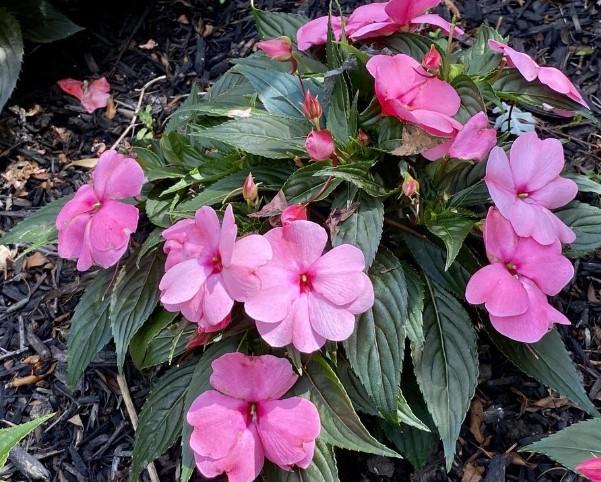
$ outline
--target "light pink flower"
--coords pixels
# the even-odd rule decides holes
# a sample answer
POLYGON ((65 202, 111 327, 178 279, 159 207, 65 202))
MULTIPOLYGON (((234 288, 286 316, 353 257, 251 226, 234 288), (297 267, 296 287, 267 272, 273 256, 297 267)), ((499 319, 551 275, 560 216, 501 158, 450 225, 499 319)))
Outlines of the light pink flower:
POLYGON ((496 329, 505 335, 517 341, 530 342, 538 341, 549 329, 553 322, 570 324, 563 315, 558 316, 556 310, 549 305, 544 294, 557 295, 573 277, 574 269, 570 261, 562 255, 561 245, 558 241, 546 246, 539 244, 531 238, 519 238, 510 224, 496 208, 490 208, 484 226, 484 239, 487 256, 491 264, 482 268, 473 275, 466 288, 466 300, 472 304, 484 304, 496 329))
POLYGON ((417 125, 432 135, 442 137, 449 137, 463 126, 452 117, 458 112, 460 105, 460 97, 452 86, 426 72, 416 60, 406 54, 399 54, 394 56, 382 55, 373 56, 367 63, 367 69, 375 79, 375 89, 383 114, 396 117, 400 120, 417 125))
POLYGON ((593 482, 601 482, 601 457, 593 457, 582 462, 576 466, 576 471, 583 475, 589 479, 593 482))
POLYGON ((293 204, 285 208, 282 212, 280 219, 282 225, 285 226, 295 221, 300 220, 307 220, 307 210, 305 205, 299 204, 293 204))
POLYGON ((259 42, 256 44, 257 48, 261 50, 269 57, 278 61, 287 61, 291 59, 292 55, 292 44, 290 38, 284 36, 259 42))
POLYGON ((438 145, 423 152, 422 155, 427 159, 432 161, 443 157, 447 155, 453 158, 468 160, 480 161, 484 160, 495 145, 497 140, 496 129, 489 127, 488 118, 485 112, 478 112, 469 119, 464 126, 449 139, 438 145))
POLYGON ((334 153, 335 149, 335 144, 332 135, 328 129, 323 129, 319 130, 313 130, 307 137, 305 143, 305 147, 311 159, 315 161, 322 161, 330 159, 334 153))
POLYGON ((88 113, 92 113, 97 109, 106 107, 110 96, 110 85, 104 76, 89 83, 86 81, 81 81, 69 78, 60 80, 57 83, 60 89, 79 100, 88 113))
MULTIPOLYGON (((304 51, 307 50, 313 46, 324 45, 327 41, 328 26, 331 18, 325 15, 316 19, 312 20, 301 26, 297 32, 297 46, 300 51, 304 51)), ((342 31, 341 26, 342 18, 337 16, 332 16, 331 19, 333 33, 336 41, 340 40, 342 31)))
POLYGON ((231 311, 234 301, 244 301, 260 289, 261 283, 255 271, 271 259, 271 250, 269 242, 263 237, 258 235, 249 235, 236 241, 237 228, 231 206, 227 206, 221 227, 214 208, 204 206, 197 211, 194 220, 184 220, 164 231, 165 243, 164 249, 168 256, 166 264, 166 272, 159 285, 161 292, 161 301, 168 311, 180 311, 189 321, 199 324, 199 329, 208 332, 221 328, 220 324, 231 311))
POLYGON ((127 248, 130 236, 137 228, 139 211, 135 206, 121 202, 118 200, 139 195, 144 181, 144 174, 137 162, 118 153, 114 150, 108 150, 101 155, 92 176, 92 184, 87 184, 79 188, 73 199, 66 203, 57 216, 56 223, 58 234, 58 253, 62 258, 78 259, 77 266, 78 271, 85 271, 95 264, 107 268, 115 264, 123 255, 127 248))
POLYGON ((293 371, 290 363, 285 359, 267 355, 253 357, 238 353, 229 353, 212 362, 211 386, 215 389, 206 391, 196 398, 187 413, 187 421, 193 428, 189 443, 199 470, 204 477, 212 478, 225 473, 229 482, 253 482, 260 474, 265 458, 286 471, 296 466, 307 469, 314 455, 315 441, 320 432, 320 419, 316 408, 312 402, 300 397, 281 398, 292 388, 298 377, 293 371))
MULTIPOLYGON (((504 43, 492 39, 488 41, 489 48, 505 55, 510 66, 516 68, 529 83, 537 78, 542 84, 546 85, 554 91, 564 95, 583 106, 589 108, 587 103, 574 85, 565 74, 558 69, 553 67, 543 67, 538 65, 531 57, 524 53, 515 50, 504 43)), ((558 113, 568 115, 574 115, 564 110, 558 113)))
POLYGON ((313 222, 299 220, 280 228, 274 228, 265 235, 274 251, 272 261, 256 272, 262 281, 261 291, 245 303, 246 313, 256 320, 259 333, 270 345, 279 347, 293 344, 299 351, 308 353, 319 349, 327 340, 342 341, 351 336, 355 326, 355 315, 365 312, 373 305, 374 299, 373 287, 370 279, 363 271, 365 267, 364 256, 360 249, 348 244, 339 245, 323 255, 328 236, 324 228, 313 222))
POLYGON ((572 243, 575 238, 575 233, 550 211, 566 204, 575 198, 578 189, 574 181, 559 176, 565 164, 562 143, 556 139, 539 139, 536 133, 527 133, 520 136, 514 141, 508 158, 503 149, 498 146, 491 151, 488 161, 485 181, 492 199, 502 215, 510 221, 517 234, 522 237, 532 237, 541 244, 553 244, 557 238, 564 243, 572 243))

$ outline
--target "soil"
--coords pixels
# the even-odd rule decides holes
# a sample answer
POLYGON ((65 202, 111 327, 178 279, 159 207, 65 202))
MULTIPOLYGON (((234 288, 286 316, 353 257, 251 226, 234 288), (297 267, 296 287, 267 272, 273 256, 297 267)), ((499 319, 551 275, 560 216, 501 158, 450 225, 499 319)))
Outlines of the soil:
MULTIPOLYGON (((88 179, 84 161, 111 146, 129 125, 140 96, 140 88, 155 78, 166 75, 145 92, 144 103, 153 111, 155 133, 159 133, 167 117, 188 94, 193 83, 204 89, 229 67, 229 60, 252 52, 255 32, 247 0, 158 0, 154 1, 114 0, 102 2, 55 2, 86 30, 66 40, 47 45, 28 45, 23 72, 16 92, 0 117, 0 230, 6 231, 32 209, 73 191, 88 179), (111 83, 115 109, 86 114, 76 102, 56 89, 56 81, 66 77, 81 79, 105 75, 111 83)), ((77 273, 73 263, 59 259, 53 247, 23 256, 4 268, 0 251, 0 268, 3 272, 0 303, 0 427, 52 411, 58 413, 52 422, 34 433, 11 458, 0 478, 16 482, 35 478, 54 481, 126 481, 134 435, 116 379, 115 357, 110 346, 102 351, 86 373, 79 390, 71 394, 66 387, 66 341, 70 317, 89 275, 77 273)), ((542 481, 577 480, 575 476, 544 457, 518 453, 515 449, 583 418, 585 414, 513 368, 493 347, 481 345, 481 381, 460 437, 456 462, 450 474, 444 474, 441 450, 434 453, 427 468, 414 474, 408 462, 339 452, 339 468, 343 482, 370 481, 542 481)), ((561 67, 583 91, 597 115, 600 111, 601 10, 590 0, 560 1, 524 0, 454 0, 464 26, 471 30, 483 22, 498 26, 503 34, 511 36, 513 44, 544 62, 561 67)), ((591 399, 601 402, 601 256, 592 256, 577 263, 577 277, 556 301, 574 323, 560 330, 577 363, 591 399)), ((542 131, 566 140, 567 159, 577 171, 597 171, 600 160, 600 132, 588 121, 560 127, 543 123, 542 131)), ((261 8, 303 12, 312 17, 327 11, 327 0, 267 0, 255 3, 261 8)), ((137 409, 141 409, 154 373, 142 375, 130 366, 125 371, 137 409)), ((180 459, 176 448, 156 462, 161 480, 174 480, 180 459)), ((345 9, 360 3, 351 0, 342 2, 345 9)), ((440 7, 441 13, 449 18, 448 7, 440 7)))

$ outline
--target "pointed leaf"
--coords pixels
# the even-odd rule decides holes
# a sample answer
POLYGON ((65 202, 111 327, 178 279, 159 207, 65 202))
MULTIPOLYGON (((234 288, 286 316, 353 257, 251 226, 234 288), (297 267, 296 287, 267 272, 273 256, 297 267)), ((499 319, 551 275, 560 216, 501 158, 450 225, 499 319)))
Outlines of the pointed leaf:
POLYGON ((255 19, 257 30, 261 38, 265 39, 269 39, 281 36, 288 36, 292 41, 296 41, 296 33, 300 27, 309 21, 307 17, 303 15, 275 12, 271 12, 253 8, 253 14, 255 19))
POLYGON ((315 201, 324 199, 332 193, 341 182, 341 179, 328 179, 327 174, 321 175, 321 172, 327 167, 332 165, 329 161, 320 161, 311 163, 295 171, 284 184, 283 189, 286 198, 290 204, 304 203, 310 200, 315 201))
POLYGON ((459 111, 455 116, 461 123, 465 123, 470 117, 479 112, 486 112, 486 107, 477 86, 469 76, 465 75, 459 75, 452 80, 451 84, 460 96, 461 102, 459 111))
POLYGON ((559 211, 555 213, 563 222, 573 229, 576 235, 576 240, 568 247, 567 254, 572 257, 580 257, 595 250, 601 246, 601 210, 597 207, 575 201, 559 211))
POLYGON ((11 94, 16 85, 21 67, 21 63, 23 58, 23 41, 20 26, 16 19, 6 10, 0 7, 0 111, 1 111, 11 94))
POLYGON ((423 325, 423 314, 425 293, 424 290, 424 283, 421 276, 411 267, 405 263, 402 264, 404 270, 407 288, 408 306, 408 321, 406 325, 407 336, 413 345, 418 348, 422 347, 424 342, 423 325))
POLYGON ((461 215, 456 209, 451 208, 438 213, 429 213, 426 219, 426 225, 429 230, 443 241, 447 250, 445 266, 445 272, 451 266, 460 251, 467 236, 471 231, 474 225, 474 221, 465 216, 461 215))
POLYGON ((488 41, 492 39, 503 42, 503 37, 493 28, 483 24, 478 30, 477 34, 471 47, 463 51, 460 57, 461 62, 464 66, 464 73, 468 75, 473 75, 484 76, 490 73, 497 68, 501 61, 502 55, 493 51, 488 45, 488 41))
POLYGON ((5 466, 11 450, 23 439, 38 427, 54 416, 56 414, 52 413, 37 418, 28 422, 2 429, 0 429, 0 469, 5 466))
POLYGON ((70 36, 82 30, 82 27, 78 26, 46 0, 14 0, 9 2, 11 10, 17 17, 21 25, 23 35, 27 40, 38 43, 47 43, 57 41, 70 36))

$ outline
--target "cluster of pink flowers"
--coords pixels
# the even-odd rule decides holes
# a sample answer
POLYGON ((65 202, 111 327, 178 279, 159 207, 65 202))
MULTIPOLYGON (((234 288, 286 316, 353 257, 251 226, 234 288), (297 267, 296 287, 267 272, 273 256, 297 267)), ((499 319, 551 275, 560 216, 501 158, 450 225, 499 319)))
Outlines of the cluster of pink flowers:
POLYGON ((194 428, 189 442, 198 468, 203 475, 211 478, 226 473, 229 482, 250 482, 256 479, 260 473, 266 458, 284 470, 290 470, 294 467, 307 468, 312 461, 316 439, 320 432, 320 419, 316 408, 312 402, 300 397, 281 398, 292 388, 298 378, 288 360, 267 355, 253 357, 237 353, 230 353, 222 356, 213 362, 210 383, 214 390, 208 390, 197 397, 188 411, 187 421, 194 428))
POLYGON ((477 271, 467 284, 466 299, 473 304, 484 304, 489 313, 491 322, 497 331, 514 340, 529 343, 537 342, 551 329, 554 323, 569 324, 567 318, 548 303, 546 295, 557 295, 573 277, 574 269, 569 260, 562 255, 561 242, 572 242, 575 238, 573 231, 564 224, 550 210, 564 205, 576 197, 578 186, 571 180, 559 176, 564 165, 563 147, 557 139, 539 139, 534 132, 519 136, 511 147, 509 159, 502 148, 497 147, 492 150, 488 161, 485 181, 496 207, 489 210, 484 227, 484 241, 487 255, 491 264, 477 271))

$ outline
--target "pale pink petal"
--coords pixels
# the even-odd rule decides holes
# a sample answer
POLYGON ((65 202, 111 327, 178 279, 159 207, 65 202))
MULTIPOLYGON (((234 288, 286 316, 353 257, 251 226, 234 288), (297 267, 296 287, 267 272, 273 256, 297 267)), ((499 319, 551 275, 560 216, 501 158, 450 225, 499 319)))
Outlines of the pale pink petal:
POLYGON ((271 323, 265 323, 260 321, 256 321, 256 327, 259 334, 267 344, 273 347, 283 347, 292 344, 293 336, 293 322, 294 316, 292 312, 288 316, 279 322, 271 323))
POLYGON ((420 67, 420 63, 408 55, 400 54, 395 56, 381 55, 375 55, 369 59, 366 65, 367 70, 375 80, 375 85, 376 93, 381 104, 385 104, 387 100, 389 100, 401 97, 416 84, 420 84, 424 82, 424 77, 418 77, 417 71, 420 67), (400 73, 404 75, 400 79, 400 73))
POLYGON ((79 257, 83 247, 86 228, 91 218, 89 214, 84 213, 72 218, 70 224, 63 224, 62 228, 58 231, 58 253, 61 258, 70 259, 74 259, 79 257))
POLYGON ((88 222, 85 229, 84 234, 84 238, 81 249, 76 266, 78 271, 87 271, 94 263, 94 258, 93 260, 90 244, 90 223, 88 222))
POLYGON ((159 288, 161 291, 161 302, 167 304, 173 305, 185 302, 191 299, 197 294, 205 282, 211 271, 208 267, 201 265, 196 259, 191 259, 182 262, 174 266, 165 273, 160 281, 159 288))
POLYGON ((357 285, 357 291, 360 292, 359 296, 352 302, 344 306, 346 310, 355 315, 364 313, 372 307, 374 303, 374 292, 373 285, 369 277, 364 273, 362 273, 363 281, 361 290, 357 285))
POLYGON ((483 229, 485 247, 488 258, 491 263, 508 263, 513 259, 518 243, 518 238, 510 222, 502 216, 498 209, 491 207, 488 212, 483 229))
POLYGON ((279 399, 287 393, 297 381, 298 377, 294 372, 291 363, 286 359, 270 355, 254 356, 248 356, 238 352, 225 354, 211 363, 213 372, 210 378, 211 386, 222 393, 238 399, 254 402, 279 399))
POLYGON ((578 192, 578 187, 574 181, 570 179, 559 177, 556 178, 541 188, 531 193, 529 198, 538 204, 548 209, 555 209, 564 206, 575 198, 578 192))
POLYGON ((355 316, 344 308, 334 305, 318 294, 310 292, 307 296, 308 312, 312 329, 326 339, 334 341, 342 341, 350 337, 354 330, 355 326, 355 316))
POLYGON ((281 400, 272 400, 257 404, 257 430, 263 445, 267 459, 282 468, 288 470, 300 462, 306 462, 307 454, 312 449, 312 445, 320 432, 320 419, 315 405, 310 401, 300 397, 294 397, 281 400))
MULTIPOLYGON (((410 23, 415 24, 424 24, 433 25, 441 29, 446 33, 451 32, 452 24, 439 15, 435 14, 425 14, 413 18, 410 23)), ((454 36, 462 36, 465 32, 459 27, 456 24, 453 29, 454 36)))
POLYGON ((272 259, 272 249, 270 243, 264 236, 258 235, 248 235, 236 241, 231 260, 232 265, 242 266, 255 269, 263 266, 272 259))
POLYGON ((261 281, 254 269, 236 265, 232 265, 228 268, 223 268, 221 273, 223 283, 228 293, 234 300, 244 302, 257 295, 261 287, 261 281))
POLYGON ((306 470, 311 464, 314 456, 315 446, 315 441, 309 442, 304 444, 305 451, 306 455, 305 458, 300 461, 296 462, 296 466, 306 470))
POLYGON ((487 42, 490 49, 496 52, 503 53, 508 59, 510 65, 516 68, 527 81, 533 81, 537 77, 540 67, 531 57, 524 53, 519 52, 515 50, 503 43, 493 39, 492 39, 487 42))
POLYGON ((87 87, 83 89, 83 95, 81 99, 82 106, 85 108, 88 113, 92 113, 97 109, 106 107, 110 96, 110 85, 105 77, 102 77, 91 82, 87 87))
POLYGON ((453 137, 445 140, 436 146, 433 147, 426 150, 421 153, 427 160, 434 161, 442 158, 448 155, 450 147, 451 147, 454 141, 453 137))
POLYGON ((163 306, 167 311, 174 312, 180 311, 186 319, 198 325, 198 331, 209 332, 216 331, 212 325, 208 324, 204 318, 203 309, 204 303, 205 289, 201 286, 197 293, 189 300, 178 304, 172 305, 163 303, 163 306))
MULTIPOLYGON (((328 16, 324 16, 308 22, 298 29, 297 34, 297 39, 298 49, 302 51, 307 50, 313 46, 322 45, 327 42, 327 37, 328 27, 330 20, 328 16)), ((331 19, 333 33, 336 40, 340 40, 341 34, 341 17, 332 16, 331 19)))
POLYGON ((237 227, 231 205, 229 203, 224 214, 220 233, 219 246, 219 253, 220 251, 222 265, 227 268, 230 264, 237 235, 237 227))
POLYGON ((292 340, 293 345, 300 351, 304 353, 310 353, 317 350, 326 343, 326 339, 316 332, 313 328, 310 319, 308 301, 308 295, 302 294, 296 301, 292 307, 291 312, 293 316, 293 324, 292 329, 293 333, 292 340))
POLYGON ((532 237, 541 244, 546 245, 551 244, 557 239, 558 235, 556 225, 553 219, 549 219, 554 216, 545 208, 541 206, 520 200, 517 200, 512 207, 509 214, 509 218, 517 234, 521 237, 532 237))
POLYGON ((574 231, 570 228, 554 214, 547 211, 548 217, 553 224, 559 240, 563 243, 568 244, 573 243, 576 238, 574 231))
POLYGON ((564 165, 564 154, 561 142, 557 139, 548 138, 543 140, 539 139, 535 132, 520 135, 513 143, 510 152, 510 164, 517 193, 528 193, 540 189, 559 175, 564 165))
POLYGON ((387 14, 398 23, 402 25, 408 24, 411 20, 427 11, 427 10, 436 6, 440 3, 440 0, 391 0, 387 3, 386 10, 387 14))
POLYGON ((499 316, 504 316, 517 315, 525 312, 528 308, 528 301, 527 294, 523 286, 522 282, 510 274, 506 267, 500 263, 495 263, 484 267, 477 271, 470 279, 466 288, 466 300, 471 304, 480 304, 485 303, 486 310, 490 313, 499 316))
POLYGON ((211 325, 219 324, 231 311, 234 301, 223 285, 221 276, 217 274, 213 274, 208 277, 204 286, 205 293, 203 301, 203 317, 206 322, 211 325))
POLYGON ((386 3, 373 3, 361 6, 355 9, 346 23, 345 30, 348 37, 354 40, 390 35, 399 29, 400 25, 393 21, 385 11, 386 3))
MULTIPOLYGON (((419 110, 430 111, 444 114, 449 117, 454 116, 459 110, 461 104, 461 100, 457 92, 451 85, 446 82, 434 77, 426 77, 419 88, 415 89, 410 95, 405 96, 408 105, 411 105, 414 110, 419 110)), ((464 127, 454 119, 449 121, 453 124, 455 129, 458 130, 464 127)), ((424 72, 421 75, 429 75, 424 72)))
MULTIPOLYGON (((454 133, 461 125, 460 123, 448 115, 432 110, 416 109, 411 112, 414 118, 414 122, 431 135, 441 137, 446 137, 454 133)), ((448 105, 448 102, 442 102, 442 105, 448 105)))
POLYGON ((81 214, 91 212, 94 208, 99 206, 98 201, 93 189, 90 185, 86 184, 79 188, 72 199, 70 200, 62 207, 57 216, 55 225, 59 231, 70 224, 74 218, 81 214))
POLYGON ((196 212, 195 217, 196 226, 207 250, 211 253, 211 256, 218 254, 221 227, 216 213, 214 209, 208 206, 203 206, 196 212))
POLYGON ((197 397, 189 408, 187 415, 187 421, 194 429, 190 441, 190 445, 193 451, 203 456, 213 458, 221 458, 226 456, 233 448, 241 434, 245 431, 249 422, 248 403, 228 396, 213 390, 208 390, 197 397))
POLYGON ((97 165, 92 174, 93 186, 98 198, 101 200, 111 199, 116 200, 139 195, 144 181, 144 173, 141 167, 134 159, 126 157, 114 150, 109 150, 102 153, 99 158, 97 165))
POLYGON ((459 159, 481 161, 487 157, 490 151, 496 144, 497 136, 495 128, 489 128, 488 118, 485 112, 479 112, 470 118, 461 130, 457 134, 454 141, 449 149, 449 153, 450 157, 459 159))
POLYGON ((322 226, 310 221, 299 220, 289 224, 281 229, 283 230, 283 238, 288 244, 290 250, 300 269, 305 271, 308 270, 311 266, 322 254, 328 239, 327 232, 322 226))
POLYGON ((491 150, 486 169, 486 175, 484 179, 492 199, 497 207, 506 218, 510 210, 516 199, 516 192, 508 157, 501 147, 496 147, 491 150))
POLYGON ((588 105, 575 86, 565 74, 556 68, 550 67, 541 67, 538 75, 538 79, 553 90, 567 96, 571 99, 587 108, 588 108, 588 105))
POLYGON ((261 284, 261 290, 245 302, 245 310, 248 316, 256 320, 268 323, 273 323, 281 321, 287 316, 294 301, 300 294, 300 289, 298 275, 274 264, 270 263, 257 271, 261 284))

